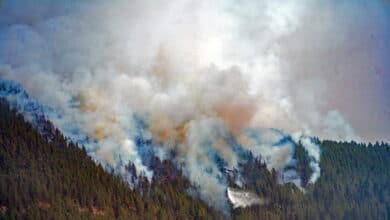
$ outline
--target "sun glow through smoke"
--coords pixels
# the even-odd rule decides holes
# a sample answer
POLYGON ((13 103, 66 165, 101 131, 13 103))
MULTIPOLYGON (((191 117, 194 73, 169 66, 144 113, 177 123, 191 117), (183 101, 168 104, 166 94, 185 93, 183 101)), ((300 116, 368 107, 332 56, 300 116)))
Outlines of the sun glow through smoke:
MULTIPOLYGON (((172 160, 183 165, 185 175, 195 184, 200 186, 201 198, 223 210, 227 207, 225 192, 227 187, 219 161, 229 168, 235 168, 245 160, 240 153, 248 151, 264 159, 269 169, 277 169, 282 183, 289 181, 302 188, 297 172, 284 169, 294 163, 295 144, 300 142, 310 157, 312 175, 308 183, 315 183, 320 174, 320 148, 303 134, 347 140, 360 138, 343 114, 327 103, 344 94, 342 85, 336 92, 326 89, 335 76, 332 67, 345 71, 347 78, 366 79, 364 71, 377 60, 368 59, 358 52, 353 55, 356 68, 350 66, 350 56, 344 56, 353 47, 356 51, 366 51, 353 40, 344 46, 355 25, 354 21, 362 18, 347 7, 334 11, 334 2, 290 1, 245 1, 239 4, 234 1, 171 1, 167 2, 143 1, 74 1, 54 2, 45 0, 35 1, 5 1, 0 11, 0 78, 18 82, 36 99, 45 106, 50 106, 56 114, 48 114, 49 119, 71 139, 86 145, 89 154, 97 161, 126 177, 125 163, 135 163, 138 172, 150 178, 153 174, 144 157, 151 153, 163 158, 173 151, 178 155, 172 160), (334 22, 343 16, 354 25, 334 22), (139 138, 150 142, 151 146, 137 144, 139 138), (308 41, 313 41, 312 49, 307 49, 308 41), (360 77, 350 76, 350 72, 360 77)), ((377 11, 381 4, 375 3, 368 10, 377 15, 378 20, 363 21, 360 25, 371 25, 374 32, 386 39, 386 33, 382 33, 388 16, 377 11)), ((2 96, 10 98, 9 89, 9 81, 4 81, 2 96)), ((354 10, 362 10, 353 4, 354 10)))

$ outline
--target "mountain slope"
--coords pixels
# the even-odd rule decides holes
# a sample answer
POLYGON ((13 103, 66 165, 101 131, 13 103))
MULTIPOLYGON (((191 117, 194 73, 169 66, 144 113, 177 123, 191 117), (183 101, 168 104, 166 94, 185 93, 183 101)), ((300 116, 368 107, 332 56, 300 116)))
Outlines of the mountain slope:
POLYGON ((162 183, 154 182, 150 185, 146 180, 140 181, 139 187, 133 190, 119 177, 107 173, 88 156, 85 151, 74 144, 68 143, 57 129, 50 142, 47 137, 42 137, 38 131, 29 123, 25 122, 23 116, 9 109, 8 104, 2 99, 0 106, 0 209, 0 218, 11 219, 85 219, 89 218, 106 219, 112 219, 116 218, 123 219, 158 219, 208 218, 217 217, 217 213, 211 211, 201 202, 188 196, 185 192, 179 191, 179 187, 174 186, 168 182, 162 183))
MULTIPOLYGON (((298 189, 294 184, 280 185, 275 170, 269 171, 260 158, 253 158, 241 166, 240 176, 243 185, 239 187, 248 191, 262 199, 259 204, 244 208, 232 209, 230 216, 223 215, 209 207, 197 198, 196 190, 175 166, 169 161, 161 161, 155 157, 151 163, 155 174, 151 184, 144 177, 138 177, 137 183, 132 190, 120 177, 108 173, 87 155, 84 149, 70 142, 46 120, 40 120, 40 130, 35 129, 23 116, 10 109, 6 101, 0 100, 0 219, 173 219, 224 219, 228 218, 239 219, 388 219, 390 215, 390 189, 388 185, 390 177, 390 145, 383 143, 365 144, 316 140, 322 146, 321 176, 315 184, 309 184, 305 193, 298 189), (192 191, 192 197, 187 194, 192 191)), ((308 161, 299 160, 298 171, 305 174, 308 161)), ((305 152, 298 145, 295 157, 305 159, 305 152)), ((130 163, 127 167, 129 173, 136 173, 130 163)), ((233 177, 229 187, 236 188, 233 177)), ((234 176, 236 171, 231 171, 230 175, 234 176)))
POLYGON ((296 190, 294 186, 280 186, 273 182, 271 174, 261 171, 261 163, 253 162, 249 167, 244 174, 244 178, 248 178, 246 182, 250 184, 247 187, 263 197, 269 198, 270 202, 267 206, 255 206, 243 209, 238 209, 234 210, 233 216, 238 219, 390 219, 390 174, 389 170, 390 164, 390 145, 383 143, 370 144, 366 145, 353 142, 345 142, 323 141, 320 144, 322 148, 321 162, 320 164, 322 172, 320 178, 315 184, 308 187, 306 193, 296 190))

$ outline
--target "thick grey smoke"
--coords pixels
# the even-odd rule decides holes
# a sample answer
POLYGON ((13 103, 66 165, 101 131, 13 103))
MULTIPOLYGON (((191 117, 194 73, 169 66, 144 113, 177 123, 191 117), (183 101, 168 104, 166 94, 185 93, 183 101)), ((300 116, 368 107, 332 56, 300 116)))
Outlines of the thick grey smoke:
MULTIPOLYGON (((295 145, 291 142, 281 142, 285 134, 266 128, 278 128, 290 133, 300 133, 338 139, 358 139, 359 135, 336 108, 337 104, 328 105, 329 101, 342 93, 328 79, 333 77, 331 69, 337 67, 340 71, 361 73, 360 66, 354 69, 353 62, 361 62, 366 56, 356 53, 354 61, 344 55, 355 42, 344 44, 351 31, 349 22, 335 22, 343 15, 351 22, 361 16, 352 12, 345 6, 333 12, 335 3, 318 1, 246 1, 238 4, 234 1, 121 1, 53 1, 47 0, 33 1, 5 0, 0 7, 0 78, 17 81, 39 102, 51 107, 60 117, 50 118, 66 135, 86 145, 88 151, 98 162, 114 168, 119 174, 127 175, 123 165, 129 161, 135 164, 138 172, 150 178, 153 174, 142 159, 145 149, 136 145, 136 137, 153 140, 153 151, 163 159, 167 152, 174 149, 177 153, 176 161, 184 166, 184 171, 191 181, 200 187, 201 197, 222 209, 226 208, 225 185, 219 165, 214 161, 216 156, 222 158, 226 167, 235 168, 241 160, 236 145, 265 159, 269 169, 278 169, 281 174, 281 182, 294 182, 297 186, 301 185, 294 171, 284 171, 285 167, 294 163, 293 154, 295 145), (147 126, 140 130, 140 121, 147 126), (308 47, 309 40, 315 43, 308 47)), ((309 180, 313 184, 319 177, 319 148, 303 136, 294 135, 294 140, 301 142, 311 158, 313 174, 309 180)), ((380 28, 386 24, 386 14, 378 12, 381 3, 369 4, 369 11, 377 16, 378 21, 368 21, 367 25, 375 24, 375 33, 382 34, 380 28)), ((354 4, 353 10, 360 9, 354 4)), ((366 48, 355 47, 359 51, 366 48)))

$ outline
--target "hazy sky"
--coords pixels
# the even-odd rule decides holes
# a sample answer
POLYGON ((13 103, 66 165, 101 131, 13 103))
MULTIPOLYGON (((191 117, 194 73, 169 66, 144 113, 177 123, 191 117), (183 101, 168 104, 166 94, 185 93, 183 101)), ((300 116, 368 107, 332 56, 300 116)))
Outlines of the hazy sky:
MULTIPOLYGON (((111 90, 104 95, 94 94, 100 98, 115 96, 119 99, 132 99, 131 111, 151 113, 152 109, 140 108, 140 104, 153 106, 156 95, 166 94, 165 111, 178 111, 182 108, 188 110, 185 120, 195 116, 195 112, 204 111, 200 107, 189 106, 184 100, 200 99, 203 105, 215 105, 214 99, 237 102, 237 108, 233 107, 222 117, 245 120, 241 123, 256 127, 274 127, 290 132, 299 132, 331 139, 360 139, 366 141, 383 140, 390 141, 390 8, 389 1, 379 0, 333 1, 221 1, 103 1, 4 0, 0 7, 0 73, 2 77, 13 79, 23 84, 31 94, 43 102, 63 110, 70 97, 79 96, 87 90, 109 89, 103 81, 113 85, 111 90), (138 86, 114 86, 124 82, 120 78, 127 77, 138 86), (208 94, 200 96, 188 93, 190 89, 202 91, 209 90, 208 94), (225 82, 233 84, 220 86, 225 82)), ((121 102, 111 100, 108 104, 112 109, 121 102)), ((173 120, 169 114, 158 112, 155 117, 164 115, 173 120)))
POLYGON ((320 149, 308 136, 318 136, 324 139, 365 141, 390 140, 390 2, 382 0, 249 0, 245 1, 227 0, 168 0, 162 1, 142 0, 80 1, 30 0, 2 0, 0 7, 0 78, 13 80, 23 85, 30 95, 41 103, 52 107, 61 117, 49 118, 71 140, 87 136, 92 141, 85 143, 88 154, 98 162, 113 169, 125 179, 131 176, 124 166, 131 161, 140 173, 150 178, 154 172, 149 169, 147 157, 153 154, 163 159, 175 149, 174 159, 191 182, 198 186, 200 195, 208 204, 226 211, 228 207, 226 197, 227 182, 221 167, 235 170, 244 159, 241 153, 249 151, 265 160, 268 170, 277 169, 281 184, 286 179, 301 188, 301 179, 293 167, 296 162, 293 158, 296 142, 301 142, 308 153, 312 172, 309 182, 314 183, 320 176, 320 149), (134 140, 140 137, 148 141, 141 145, 134 140))

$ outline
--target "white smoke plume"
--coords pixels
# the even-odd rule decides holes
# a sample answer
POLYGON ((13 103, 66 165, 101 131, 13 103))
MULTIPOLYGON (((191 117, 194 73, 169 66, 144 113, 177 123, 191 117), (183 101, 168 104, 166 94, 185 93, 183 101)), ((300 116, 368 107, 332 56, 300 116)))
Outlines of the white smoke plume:
POLYGON ((229 199, 232 203, 234 208, 245 207, 243 208, 248 207, 254 205, 262 205, 267 203, 267 201, 266 199, 262 199, 259 197, 254 193, 242 190, 235 189, 231 188, 228 188, 227 191, 227 195, 229 199))
MULTIPOLYGON (((184 172, 192 182, 200 187, 201 198, 222 209, 227 207, 225 195, 226 184, 219 166, 234 168, 243 160, 238 152, 248 150, 266 161, 268 168, 279 170, 282 174, 285 167, 293 163, 294 144, 290 141, 283 141, 286 135, 270 128, 278 128, 290 133, 301 132, 326 138, 347 139, 358 139, 353 128, 338 110, 324 104, 327 97, 334 98, 327 89, 324 76, 332 71, 318 74, 325 69, 319 65, 325 59, 329 66, 336 65, 342 69, 346 67, 321 53, 328 48, 338 55, 347 51, 342 44, 349 31, 347 24, 333 26, 333 21, 343 10, 332 13, 333 4, 320 1, 245 1, 238 4, 234 1, 149 1, 99 0, 95 1, 5 0, 0 7, 0 78, 20 82, 30 95, 46 106, 50 106, 60 117, 49 117, 66 135, 85 145, 89 154, 98 162, 115 169, 119 174, 126 175, 124 165, 128 162, 135 163, 138 172, 150 178, 153 174, 142 157, 150 151, 136 143, 137 138, 152 140, 152 151, 163 159, 171 149, 177 152, 176 161, 183 166, 184 172), (313 51, 304 51, 308 39, 322 42, 313 44, 313 51), (222 159, 224 165, 215 162, 216 158, 222 159), (317 60, 310 57, 317 54, 322 54, 317 60), (141 130, 140 123, 145 125, 141 130)), ((303 136, 299 138, 312 160, 311 168, 313 172, 309 182, 314 183, 319 177, 319 148, 303 136)), ((369 8, 381 21, 386 16, 375 11, 382 5, 378 2, 369 8)), ((299 180, 290 171, 284 173, 290 181, 300 186, 299 180)), ((344 8, 349 19, 361 18, 344 8)), ((365 57, 356 57, 357 62, 365 57)))
POLYGON ((321 150, 319 146, 314 143, 313 142, 310 138, 299 135, 297 135, 297 134, 293 136, 294 141, 297 143, 301 143, 304 148, 308 154, 310 162, 310 166, 312 170, 312 174, 310 178, 309 179, 308 183, 315 183, 316 181, 320 176, 320 169, 319 165, 320 159, 321 150))

